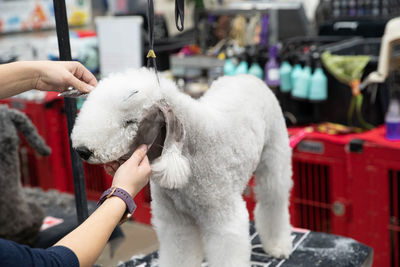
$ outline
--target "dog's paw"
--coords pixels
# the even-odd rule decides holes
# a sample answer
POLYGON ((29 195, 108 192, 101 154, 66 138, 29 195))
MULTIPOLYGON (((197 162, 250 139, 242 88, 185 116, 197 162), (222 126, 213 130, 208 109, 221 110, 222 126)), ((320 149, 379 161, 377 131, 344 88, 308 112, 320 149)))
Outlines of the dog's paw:
POLYGON ((271 256, 275 258, 283 258, 288 259, 292 251, 292 243, 291 238, 285 238, 287 239, 282 239, 275 241, 267 242, 269 243, 264 245, 264 250, 271 256))

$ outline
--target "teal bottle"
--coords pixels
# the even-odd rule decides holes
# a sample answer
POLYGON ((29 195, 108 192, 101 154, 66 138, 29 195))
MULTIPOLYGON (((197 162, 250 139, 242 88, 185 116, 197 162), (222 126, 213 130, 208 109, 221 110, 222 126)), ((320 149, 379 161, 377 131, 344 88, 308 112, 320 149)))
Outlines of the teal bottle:
POLYGON ((292 73, 291 71, 291 76, 292 90, 295 87, 296 83, 297 80, 299 76, 302 72, 303 70, 301 65, 300 64, 296 64, 293 68, 292 73))
POLYGON ((306 99, 308 98, 311 84, 311 68, 310 66, 306 66, 296 80, 292 94, 293 97, 301 99, 306 99))
POLYGON ((327 78, 323 71, 321 67, 317 67, 314 72, 311 78, 311 86, 309 96, 309 100, 312 101, 323 101, 327 100, 328 84, 327 78))
POLYGON ((235 73, 235 75, 242 74, 247 74, 248 72, 248 65, 247 61, 243 60, 242 60, 237 67, 235 73))
POLYGON ((281 65, 280 70, 280 86, 281 92, 286 93, 291 91, 293 87, 291 78, 292 68, 292 67, 288 61, 284 61, 281 65))
POLYGON ((235 75, 236 71, 236 66, 231 58, 227 58, 225 61, 223 69, 224 73, 224 75, 233 76, 235 75))
POLYGON ((248 73, 257 77, 260 79, 263 79, 263 71, 259 64, 257 62, 253 62, 248 72, 248 73))

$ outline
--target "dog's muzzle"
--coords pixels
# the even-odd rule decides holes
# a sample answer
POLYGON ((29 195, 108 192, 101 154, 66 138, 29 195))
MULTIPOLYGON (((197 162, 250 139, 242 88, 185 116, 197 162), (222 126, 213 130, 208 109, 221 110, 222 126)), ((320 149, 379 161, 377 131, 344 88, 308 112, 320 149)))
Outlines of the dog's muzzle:
POLYGON ((83 160, 88 160, 91 156, 94 153, 88 149, 88 148, 84 146, 80 146, 75 149, 76 151, 83 160))

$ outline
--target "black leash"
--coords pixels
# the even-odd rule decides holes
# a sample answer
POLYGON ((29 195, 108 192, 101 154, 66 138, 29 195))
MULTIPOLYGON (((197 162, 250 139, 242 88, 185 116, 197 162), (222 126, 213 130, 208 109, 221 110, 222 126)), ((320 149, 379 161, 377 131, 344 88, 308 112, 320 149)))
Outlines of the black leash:
MULTIPOLYGON (((154 4, 153 0, 148 0, 148 7, 147 12, 148 26, 149 46, 149 50, 147 56, 147 67, 149 68, 153 67, 157 76, 157 80, 158 79, 158 75, 156 61, 156 55, 154 49, 154 22, 155 18, 154 11, 154 4)), ((184 27, 184 0, 175 0, 175 18, 176 26, 179 31, 183 31, 184 27)))
MULTIPOLYGON (((84 174, 83 164, 76 152, 72 147, 72 143, 69 137, 69 144, 73 175, 74 189, 78 221, 79 224, 83 222, 88 216, 88 212, 84 174)), ((53 0, 57 34, 59 51, 61 61, 71 61, 71 54, 68 23, 66 12, 65 0, 53 0)), ((77 111, 75 98, 64 98, 68 129, 68 136, 70 137, 72 129, 74 124, 77 111)))
POLYGON ((153 0, 148 0, 148 10, 147 14, 148 20, 148 25, 149 45, 149 50, 147 56, 147 67, 150 68, 152 64, 157 75, 156 55, 154 51, 154 21, 155 17, 154 12, 154 4, 153 0))

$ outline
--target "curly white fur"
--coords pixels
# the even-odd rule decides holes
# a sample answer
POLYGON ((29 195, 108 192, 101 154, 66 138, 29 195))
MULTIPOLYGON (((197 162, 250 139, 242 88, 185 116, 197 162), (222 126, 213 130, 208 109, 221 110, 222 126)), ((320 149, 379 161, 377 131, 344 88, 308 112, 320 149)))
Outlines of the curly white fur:
POLYGON ((265 250, 275 257, 288 257, 291 251, 291 243, 288 207, 291 185, 291 152, 284 120, 277 100, 267 86, 260 80, 252 76, 223 77, 214 82, 208 92, 198 101, 178 91, 174 83, 161 77, 159 85, 154 73, 146 69, 140 69, 117 74, 103 80, 89 96, 78 117, 72 135, 74 147, 85 146, 94 153, 87 161, 94 163, 101 163, 116 160, 129 151, 132 142, 138 134, 138 125, 126 125, 127 120, 141 121, 154 106, 163 112, 168 128, 161 157, 152 162, 153 172, 151 182, 153 223, 160 241, 160 267, 198 267, 205 256, 212 267, 249 267, 251 244, 248 234, 249 225, 247 208, 241 195, 252 173, 256 176, 256 192, 258 203, 255 212, 256 226, 265 250))
POLYGON ((169 189, 180 188, 184 186, 188 182, 191 172, 189 162, 187 158, 181 154, 181 152, 176 144, 174 144, 167 150, 162 152, 162 157, 156 159, 151 165, 152 169, 152 179, 161 186, 169 189))

